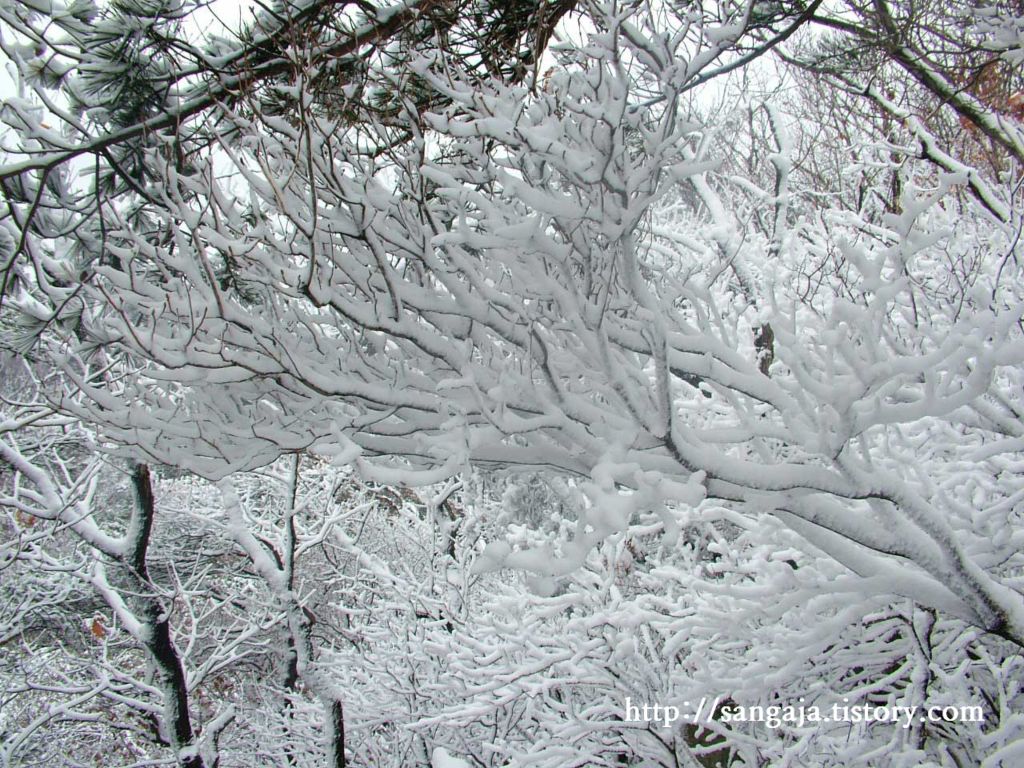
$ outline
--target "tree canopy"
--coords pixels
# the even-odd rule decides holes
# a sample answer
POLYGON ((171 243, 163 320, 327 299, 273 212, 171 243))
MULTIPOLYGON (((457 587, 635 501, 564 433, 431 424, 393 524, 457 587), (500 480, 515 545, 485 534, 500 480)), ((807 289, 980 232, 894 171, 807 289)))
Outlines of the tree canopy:
POLYGON ((0 246, 7 382, 0 433, 5 581, 0 647, 15 647, 3 695, 19 707, 0 717, 0 765, 84 764, 84 727, 120 733, 120 764, 239 765, 787 765, 1012 765, 1021 748, 1020 649, 1024 644, 1020 459, 1024 448, 1024 283, 1021 278, 1022 22, 1011 6, 952 9, 942 2, 622 3, 309 3, 260 7, 234 34, 203 32, 200 5, 12 2, 0 9, 1 43, 19 92, 6 100, 0 246), (728 715, 752 706, 834 706, 854 700, 877 706, 984 712, 907 723, 823 721, 794 729, 728 715), (682 707, 715 701, 706 718, 670 727, 630 721, 624 699, 682 707))

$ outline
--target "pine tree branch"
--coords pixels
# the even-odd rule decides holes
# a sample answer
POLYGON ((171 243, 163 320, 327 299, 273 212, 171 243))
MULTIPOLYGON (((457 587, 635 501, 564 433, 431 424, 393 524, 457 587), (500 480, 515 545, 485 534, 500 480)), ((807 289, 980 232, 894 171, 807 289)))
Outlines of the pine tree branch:
MULTIPOLYGON (((202 87, 202 92, 184 101, 181 106, 132 126, 84 141, 74 148, 40 153, 28 160, 0 166, 0 182, 34 170, 47 174, 55 168, 80 156, 100 153, 113 146, 176 126, 227 99, 233 93, 265 79, 287 72, 294 64, 283 56, 269 56, 267 51, 260 48, 268 42, 262 38, 237 58, 238 63, 231 74, 221 76, 218 83, 202 87)), ((377 20, 354 32, 351 37, 336 42, 323 48, 320 52, 324 56, 340 57, 352 54, 363 46, 392 37, 440 0, 419 0, 412 3, 404 3, 380 14, 377 20)))

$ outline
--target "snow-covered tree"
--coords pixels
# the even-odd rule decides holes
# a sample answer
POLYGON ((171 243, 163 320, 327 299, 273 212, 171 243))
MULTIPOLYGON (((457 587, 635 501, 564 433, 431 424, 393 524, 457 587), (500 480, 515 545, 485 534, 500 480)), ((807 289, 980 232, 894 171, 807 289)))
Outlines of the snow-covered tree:
MULTIPOLYGON (((957 50, 935 8, 894 4, 712 4, 699 8, 593 2, 545 54, 571 4, 483 8, 511 24, 481 51, 461 16, 446 25, 423 4, 349 14, 318 6, 264 12, 240 41, 195 46, 171 30, 187 12, 115 5, 99 15, 138 81, 122 104, 82 8, 3 10, 16 41, 4 44, 27 90, 3 112, 18 141, 4 169, 5 316, 15 345, 35 362, 34 402, 13 404, 3 449, 12 513, 66 527, 93 556, 92 571, 79 571, 163 675, 161 734, 181 764, 216 760, 215 730, 191 726, 180 652, 146 568, 148 464, 219 483, 194 519, 223 536, 259 586, 266 626, 281 632, 287 706, 265 721, 287 754, 316 727, 326 736, 313 762, 408 765, 459 754, 481 765, 715 764, 849 765, 850 724, 782 731, 712 713, 702 725, 661 731, 624 718, 625 697, 672 703, 727 697, 735 707, 856 698, 896 706, 984 702, 984 722, 857 728, 857 749, 891 765, 1011 764, 1020 733, 1017 650, 1024 644, 1019 472, 1022 441, 1021 129, 1011 104, 956 78, 1016 83, 1015 18, 1002 7, 964 17, 975 43, 957 50), (371 556, 345 526, 333 473, 350 466, 361 483, 429 491, 391 491, 396 525, 414 541, 371 556), (75 429, 92 455, 132 461, 136 503, 108 534, 90 495, 100 464, 73 465, 65 447, 24 442, 40 418, 48 430, 75 429), (319 646, 309 596, 298 587, 297 557, 310 550, 320 579, 346 587, 319 646), (717 111, 698 95, 785 48, 768 97, 722 89, 717 111), (324 505, 318 520, 301 504, 303 481, 324 505), (362 605, 385 601, 375 620, 356 620, 362 605), (949 128, 964 120, 976 134, 951 142, 949 128)), ((39 595, 59 594, 61 582, 35 582, 39 595)))

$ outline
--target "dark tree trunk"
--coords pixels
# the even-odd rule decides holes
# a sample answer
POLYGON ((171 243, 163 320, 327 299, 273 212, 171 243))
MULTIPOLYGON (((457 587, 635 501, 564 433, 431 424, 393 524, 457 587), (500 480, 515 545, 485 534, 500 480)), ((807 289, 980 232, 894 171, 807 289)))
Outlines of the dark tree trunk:
POLYGON ((138 463, 133 472, 132 478, 135 494, 135 504, 129 529, 130 547, 124 562, 137 584, 138 601, 142 603, 140 617, 148 631, 144 647, 154 666, 164 698, 164 725, 167 737, 182 768, 207 768, 198 753, 182 758, 181 751, 195 745, 195 735, 190 718, 186 680, 179 655, 171 637, 168 613, 153 590, 148 571, 147 555, 155 514, 155 501, 148 466, 138 463))

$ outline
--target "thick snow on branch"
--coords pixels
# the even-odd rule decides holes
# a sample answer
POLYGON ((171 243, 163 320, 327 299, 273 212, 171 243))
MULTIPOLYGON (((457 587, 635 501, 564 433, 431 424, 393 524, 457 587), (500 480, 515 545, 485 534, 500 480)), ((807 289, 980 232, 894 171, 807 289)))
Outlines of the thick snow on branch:
MULTIPOLYGON (((510 565, 557 577, 579 567, 590 550, 647 508, 698 505, 705 496, 791 517, 820 547, 833 540, 841 561, 868 563, 880 551, 899 554, 916 568, 902 595, 943 594, 943 605, 995 632, 1024 642, 1024 600, 971 559, 982 544, 943 493, 887 457, 884 447, 900 430, 932 429, 1006 398, 1024 356, 1018 323, 1024 306, 1012 288, 993 302, 963 290, 956 313, 949 312, 947 253, 975 246, 997 252, 1015 242, 1011 223, 977 217, 958 223, 958 190, 971 176, 950 162, 926 184, 904 184, 898 208, 867 223, 847 211, 827 211, 794 234, 794 146, 782 115, 767 109, 775 183, 769 227, 746 226, 732 188, 719 182, 703 125, 684 110, 677 60, 687 55, 683 36, 662 36, 640 15, 595 12, 599 31, 538 88, 464 79, 438 55, 413 63, 414 74, 447 99, 433 113, 404 115, 413 136, 373 158, 360 151, 360 130, 310 111, 287 117, 252 109, 222 113, 231 130, 210 130, 217 153, 182 164, 156 153, 146 201, 103 213, 110 260, 77 285, 44 279, 38 290, 56 303, 79 290, 94 308, 90 332, 118 373, 79 352, 63 353, 58 361, 69 390, 54 397, 64 411, 96 424, 107 441, 216 480, 300 450, 356 458, 364 478, 411 486, 440 482, 470 467, 552 469, 583 481, 587 510, 562 555, 488 549, 477 569, 510 565), (845 272, 833 295, 780 290, 821 252, 841 253, 845 272), (682 191, 697 196, 684 225, 651 225, 682 191)), ((241 543, 261 574, 273 576, 258 543, 241 543)), ((931 136, 909 117, 908 128, 926 147, 931 136)))

